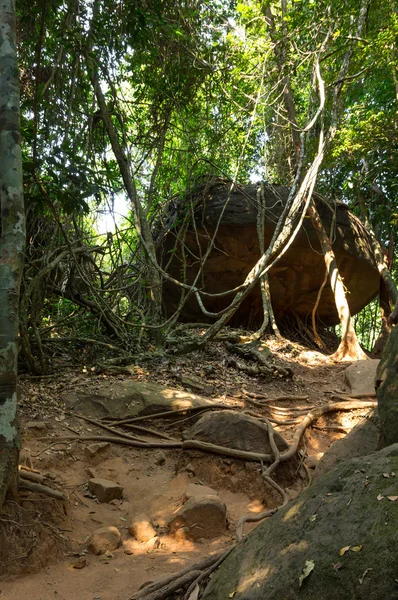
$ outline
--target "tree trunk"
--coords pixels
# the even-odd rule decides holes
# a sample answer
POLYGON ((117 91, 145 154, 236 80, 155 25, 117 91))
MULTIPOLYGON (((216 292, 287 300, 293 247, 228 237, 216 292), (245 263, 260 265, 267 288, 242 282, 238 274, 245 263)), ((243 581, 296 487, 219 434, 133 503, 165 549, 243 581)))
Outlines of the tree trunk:
MULTIPOLYGON (((352 322, 344 287, 338 268, 331 242, 319 216, 315 203, 312 199, 307 210, 314 228, 318 236, 329 275, 342 330, 342 337, 340 346, 332 358, 352 360, 366 357, 358 342, 352 322)), ((271 40, 274 44, 274 51, 279 69, 285 76, 282 81, 283 89, 283 100, 290 122, 293 144, 296 149, 298 131, 295 104, 290 84, 287 61, 287 39, 284 24, 282 19, 282 41, 279 47, 275 19, 269 4, 264 4, 264 12, 269 28, 271 40)), ((338 78, 339 84, 335 86, 332 110, 332 121, 327 138, 329 145, 337 130, 337 123, 340 106, 341 89, 348 71, 353 53, 353 46, 351 45, 344 56, 338 78)), ((362 0, 358 18, 356 35, 360 38, 365 22, 369 0, 362 0)), ((286 5, 285 0, 281 0, 283 19, 286 12, 286 5)))
POLYGON ((312 223, 319 240, 324 257, 337 310, 342 328, 341 341, 339 347, 332 358, 340 360, 355 360, 367 358, 359 344, 357 338, 352 322, 351 316, 342 279, 339 272, 335 255, 329 238, 324 228, 313 200, 311 200, 308 210, 312 223))
MULTIPOLYGON (((88 45, 85 50, 84 54, 88 73, 98 105, 101 117, 118 166, 124 184, 125 190, 129 198, 134 219, 134 224, 140 241, 148 258, 147 262, 150 316, 153 326, 159 325, 161 321, 162 282, 159 269, 156 268, 156 250, 149 223, 139 197, 137 188, 132 173, 127 151, 120 142, 117 132, 110 116, 105 96, 102 90, 93 52, 93 27, 99 13, 99 1, 95 0, 93 7, 93 13, 91 29, 88 38, 88 45)), ((152 333, 155 342, 160 345, 163 341, 160 329, 155 328, 152 333)))
POLYGON ((19 111, 19 90, 18 67, 16 51, 16 27, 15 0, 3 0, 0 7, 0 183, 1 228, 0 239, 0 512, 8 490, 16 489, 19 448, 19 439, 17 423, 17 365, 18 343, 18 319, 19 297, 25 238, 25 220, 23 198, 21 149, 19 111))

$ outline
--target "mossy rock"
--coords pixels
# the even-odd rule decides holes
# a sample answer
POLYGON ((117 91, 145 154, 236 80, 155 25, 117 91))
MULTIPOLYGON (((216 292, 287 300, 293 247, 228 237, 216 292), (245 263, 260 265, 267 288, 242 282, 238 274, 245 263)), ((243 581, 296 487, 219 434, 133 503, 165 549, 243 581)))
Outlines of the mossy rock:
POLYGON ((398 598, 398 501, 393 500, 398 494, 398 443, 370 456, 353 459, 344 462, 318 480, 293 502, 253 530, 236 548, 213 576, 204 593, 203 600, 294 600, 328 600, 335 598, 341 600, 390 600, 398 598), (314 569, 299 587, 299 579, 307 561, 314 561, 314 569), (349 546, 342 556, 340 550, 349 546))
POLYGON ((398 324, 392 330, 385 346, 378 368, 376 378, 376 384, 378 401, 378 405, 383 445, 389 445, 398 442, 398 324))

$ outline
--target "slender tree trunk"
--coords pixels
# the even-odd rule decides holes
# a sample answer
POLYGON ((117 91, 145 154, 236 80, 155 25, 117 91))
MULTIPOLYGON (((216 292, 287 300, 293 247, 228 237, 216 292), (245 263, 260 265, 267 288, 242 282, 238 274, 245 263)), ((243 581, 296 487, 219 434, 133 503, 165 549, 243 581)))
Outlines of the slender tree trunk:
POLYGON ((311 218, 312 224, 318 237, 324 257, 337 310, 342 329, 340 346, 332 357, 341 360, 355 360, 367 358, 360 346, 353 325, 344 287, 344 284, 338 269, 336 258, 329 237, 324 228, 313 200, 311 200, 308 210, 308 213, 311 218))
MULTIPOLYGON (((342 279, 340 275, 330 239, 324 228, 315 204, 311 198, 308 210, 309 215, 320 242, 329 276, 342 329, 342 337, 340 346, 333 357, 337 359, 351 359, 366 358, 366 356, 360 347, 353 325, 342 279)), ((270 37, 274 44, 274 52, 280 71, 285 74, 282 82, 284 103, 290 123, 293 144, 296 149, 298 130, 295 105, 288 72, 287 55, 287 39, 285 32, 284 24, 282 24, 282 41, 279 46, 275 20, 269 4, 264 4, 264 11, 270 31, 270 37)), ((332 123, 327 138, 329 145, 337 130, 337 125, 341 99, 340 95, 343 84, 348 71, 353 53, 352 44, 344 56, 338 79, 339 84, 335 84, 332 113, 332 123)), ((360 38, 365 21, 369 0, 362 0, 358 19, 356 36, 360 38)), ((282 16, 286 13, 285 0, 281 0, 282 16)))
POLYGON ((17 423, 17 374, 19 294, 22 271, 25 236, 25 220, 23 198, 21 149, 19 111, 19 84, 16 48, 16 20, 14 0, 2 0, 0 7, 0 199, 1 212, 0 255, 0 512, 8 490, 16 490, 18 455, 19 457, 19 437, 17 423))
MULTIPOLYGON (((100 114, 119 168, 126 192, 130 201, 136 229, 141 243, 148 258, 147 262, 150 306, 150 313, 153 325, 158 325, 161 321, 162 282, 159 270, 156 267, 156 249, 150 229, 150 226, 139 198, 137 188, 131 172, 131 166, 125 149, 121 143, 117 132, 110 116, 105 96, 102 90, 93 52, 93 29, 99 10, 99 1, 95 0, 93 8, 93 14, 91 30, 88 37, 88 45, 84 53, 88 73, 99 108, 100 114)), ((161 343, 161 334, 160 330, 155 329, 153 335, 157 343, 161 343)))

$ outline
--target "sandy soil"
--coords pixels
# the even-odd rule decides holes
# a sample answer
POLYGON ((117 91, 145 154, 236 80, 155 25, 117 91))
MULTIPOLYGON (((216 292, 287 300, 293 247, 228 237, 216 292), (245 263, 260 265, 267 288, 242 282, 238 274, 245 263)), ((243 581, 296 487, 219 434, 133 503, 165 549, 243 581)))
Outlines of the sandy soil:
MULTIPOLYGON (((46 535, 55 537, 59 553, 38 546, 20 556, 9 556, 8 576, 0 584, 0 598, 11 600, 75 600, 128 600, 140 586, 174 572, 232 544, 234 540, 235 524, 239 517, 251 511, 259 512, 279 501, 270 491, 248 486, 246 494, 218 486, 213 477, 211 483, 227 506, 228 528, 221 537, 197 542, 175 539, 167 534, 167 522, 181 505, 185 489, 189 483, 210 483, 181 467, 179 450, 167 451, 165 464, 158 464, 155 452, 113 445, 100 455, 89 457, 83 443, 70 442, 60 446, 48 446, 52 441, 73 431, 79 433, 96 432, 95 428, 66 413, 62 398, 63 394, 77 387, 89 388, 106 375, 97 375, 83 363, 78 370, 74 367, 63 368, 55 377, 37 380, 26 377, 22 379, 23 395, 20 409, 23 435, 23 459, 42 472, 50 471, 56 475, 54 486, 67 491, 70 500, 65 503, 27 492, 21 492, 21 504, 35 511, 36 526, 43 514, 52 513, 52 525, 46 528, 46 535), (106 525, 116 526, 122 534, 123 544, 117 551, 96 557, 87 550, 88 539, 95 530, 106 525), (87 482, 92 475, 107 478, 124 486, 123 499, 103 505, 88 493, 87 482), (132 518, 142 512, 154 522, 161 544, 156 549, 135 541, 127 531, 132 518), (45 421, 44 431, 30 426, 36 421, 45 421), (86 561, 83 569, 73 568, 79 558, 86 561), (41 551, 40 570, 33 556, 41 551)), ((181 388, 179 376, 185 372, 215 386, 217 398, 222 400, 223 395, 238 397, 242 388, 259 393, 267 393, 269 399, 285 394, 308 394, 308 405, 319 405, 330 399, 333 392, 347 392, 344 380, 344 365, 328 364, 321 354, 290 344, 287 351, 282 345, 271 348, 294 370, 293 380, 251 378, 228 367, 216 352, 199 358, 193 356, 155 367, 138 367, 130 378, 154 381, 181 388), (203 365, 212 363, 216 366, 211 377, 203 371, 203 365)), ((303 457, 325 452, 332 443, 345 434, 330 430, 308 429, 302 449, 303 457)), ((316 422, 317 427, 338 425, 349 431, 366 411, 331 414, 316 422)), ((308 482, 298 475, 285 484, 294 498, 308 482)), ((156 427, 174 435, 183 428, 183 423, 172 432, 169 422, 156 423, 156 427)), ((277 428, 289 442, 294 432, 294 426, 277 428)), ((207 461, 223 460, 206 456, 207 461)), ((284 402, 283 407, 293 403, 284 402)), ((115 378, 126 379, 126 375, 115 378)))

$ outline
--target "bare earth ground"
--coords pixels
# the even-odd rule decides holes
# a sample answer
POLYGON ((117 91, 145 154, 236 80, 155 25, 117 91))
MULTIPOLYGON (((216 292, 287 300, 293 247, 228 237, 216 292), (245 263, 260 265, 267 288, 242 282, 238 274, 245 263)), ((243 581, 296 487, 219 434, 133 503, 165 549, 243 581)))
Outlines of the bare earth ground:
MULTIPOLYGON (((102 455, 90 459, 84 449, 88 443, 71 442, 63 445, 48 446, 58 437, 71 434, 71 430, 80 433, 104 433, 65 411, 62 395, 77 388, 91 390, 102 379, 151 381, 182 389, 181 376, 194 377, 215 387, 214 395, 221 403, 230 397, 238 399, 242 388, 252 392, 266 394, 270 400, 284 394, 308 396, 308 406, 319 405, 331 399, 333 393, 347 392, 344 376, 345 365, 328 363, 324 356, 293 343, 269 340, 270 348, 285 366, 290 366, 295 374, 292 380, 277 378, 271 380, 247 376, 228 366, 220 346, 215 344, 208 351, 135 368, 131 376, 96 375, 90 365, 89 358, 83 354, 79 365, 68 363, 67 355, 54 357, 56 376, 43 379, 22 378, 22 397, 20 412, 23 435, 23 458, 41 472, 50 471, 56 475, 55 486, 66 491, 70 495, 64 511, 63 502, 21 490, 22 507, 31 512, 36 522, 45 521, 44 533, 53 541, 47 545, 36 544, 37 536, 33 534, 31 547, 23 555, 9 556, 8 576, 0 583, 0 598, 11 600, 127 600, 141 585, 177 571, 233 543, 236 520, 251 511, 258 512, 279 504, 276 493, 258 486, 248 486, 246 493, 217 485, 214 473, 210 482, 181 467, 179 450, 167 450, 165 464, 157 464, 156 451, 113 445, 102 455), (219 538, 195 542, 175 539, 167 534, 167 521, 182 503, 182 498, 188 483, 210 484, 218 493, 227 506, 228 530, 219 538), (99 556, 88 553, 87 539, 98 527, 115 525, 122 533, 123 545, 114 552, 99 556), (144 512, 155 523, 161 542, 159 547, 151 548, 134 540, 127 530, 132 517, 144 512), (123 499, 104 504, 87 494, 87 481, 92 474, 120 483, 124 488, 123 499), (28 427, 35 421, 45 421, 45 430, 28 427)), ((327 429, 308 428, 301 453, 311 456, 327 450, 331 444, 346 434, 327 429)), ((332 413, 317 421, 316 426, 340 426, 348 432, 369 409, 363 409, 347 413, 332 413)), ((175 425, 170 421, 156 421, 156 428, 177 437, 192 421, 175 425)), ((293 499, 308 482, 297 475, 286 486, 293 499)), ((289 442, 295 430, 294 426, 276 428, 289 442)), ((204 460, 216 463, 224 460, 207 454, 204 460)), ((285 401, 280 406, 286 406, 304 403, 285 401)), ((31 531, 28 526, 23 535, 28 536, 31 531)), ((256 525, 246 524, 245 531, 256 525)), ((256 410, 247 403, 246 408, 256 410)))

